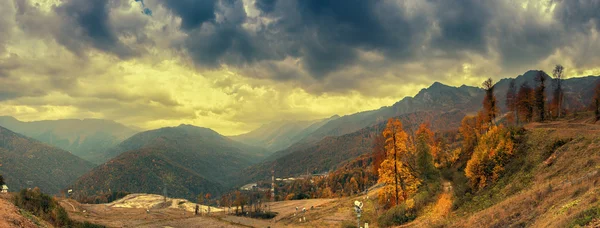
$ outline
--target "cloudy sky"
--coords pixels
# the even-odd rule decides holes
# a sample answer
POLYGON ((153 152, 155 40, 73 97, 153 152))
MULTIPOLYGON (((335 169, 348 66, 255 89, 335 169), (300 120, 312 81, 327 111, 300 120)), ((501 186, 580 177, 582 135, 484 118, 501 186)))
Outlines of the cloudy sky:
POLYGON ((336 114, 342 115, 392 104, 406 96, 411 96, 436 81, 457 86, 464 84, 478 86, 486 78, 514 77, 530 69, 551 70, 556 63, 564 64, 569 77, 600 74, 600 0, 497 0, 493 1, 469 0, 169 0, 0 0, 0 115, 10 115, 24 121, 69 118, 104 118, 147 129, 186 123, 212 128, 226 135, 243 133, 273 120, 299 120, 323 118, 336 114))

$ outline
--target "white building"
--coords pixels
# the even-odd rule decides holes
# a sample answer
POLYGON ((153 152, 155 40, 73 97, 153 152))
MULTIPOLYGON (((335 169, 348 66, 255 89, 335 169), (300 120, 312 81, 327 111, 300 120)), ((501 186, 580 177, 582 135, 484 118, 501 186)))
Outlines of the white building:
POLYGON ((8 192, 8 188, 7 185, 2 185, 2 189, 1 192, 3 193, 7 193, 8 192))
POLYGON ((251 191, 257 188, 258 187, 257 183, 249 183, 251 184, 247 184, 241 187, 240 190, 247 191, 251 191))

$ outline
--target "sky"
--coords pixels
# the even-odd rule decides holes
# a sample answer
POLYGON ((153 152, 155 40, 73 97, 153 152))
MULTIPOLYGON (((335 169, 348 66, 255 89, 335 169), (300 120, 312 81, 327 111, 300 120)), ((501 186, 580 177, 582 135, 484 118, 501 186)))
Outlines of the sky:
POLYGON ((229 135, 244 133, 271 121, 319 119, 389 106, 406 96, 411 96, 436 81, 455 86, 465 85, 478 86, 488 77, 496 80, 519 75, 531 69, 540 69, 550 72, 555 64, 565 65, 567 77, 600 75, 600 0, 497 0, 493 1, 469 0, 152 0, 0 0, 0 116, 9 115, 23 121, 74 118, 102 118, 145 129, 173 126, 183 123, 212 128, 222 134, 229 135))

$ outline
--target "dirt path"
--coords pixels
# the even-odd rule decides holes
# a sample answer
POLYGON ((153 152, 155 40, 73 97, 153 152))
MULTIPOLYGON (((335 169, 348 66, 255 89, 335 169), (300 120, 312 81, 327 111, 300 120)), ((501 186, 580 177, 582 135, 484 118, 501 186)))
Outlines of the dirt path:
POLYGON ((442 221, 451 213, 452 209, 452 205, 454 198, 453 187, 451 182, 444 180, 442 183, 443 192, 439 194, 435 203, 428 205, 425 209, 426 213, 420 216, 414 221, 401 226, 399 227, 430 227, 434 226, 442 221))

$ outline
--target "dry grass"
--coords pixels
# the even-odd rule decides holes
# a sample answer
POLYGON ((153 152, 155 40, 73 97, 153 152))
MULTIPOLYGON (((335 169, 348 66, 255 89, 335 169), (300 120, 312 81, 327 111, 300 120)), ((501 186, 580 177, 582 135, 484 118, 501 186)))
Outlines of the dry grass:
MULTIPOLYGON (((553 163, 549 164, 541 162, 535 165, 530 174, 533 178, 531 185, 521 190, 490 207, 472 214, 456 218, 451 226, 464 227, 565 227, 580 213, 586 209, 599 205, 598 196, 600 192, 600 125, 595 125, 578 122, 563 121, 554 123, 534 124, 528 125, 529 137, 528 141, 530 156, 539 161, 546 160, 545 156, 554 157, 553 163), (554 142, 562 139, 567 142, 552 151, 548 151, 554 142)), ((511 182, 505 189, 511 186, 511 182)))

